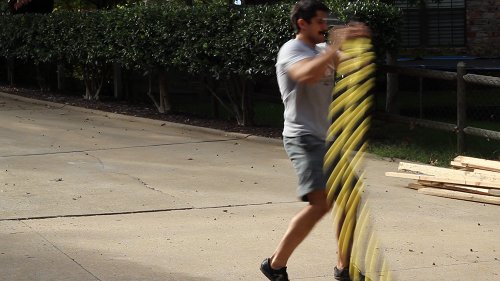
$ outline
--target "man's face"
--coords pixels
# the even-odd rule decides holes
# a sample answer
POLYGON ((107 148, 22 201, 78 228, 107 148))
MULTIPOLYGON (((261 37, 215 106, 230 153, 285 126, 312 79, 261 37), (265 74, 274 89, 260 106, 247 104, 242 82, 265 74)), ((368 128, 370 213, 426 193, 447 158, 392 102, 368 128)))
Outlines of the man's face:
POLYGON ((326 19, 329 15, 323 11, 317 11, 316 16, 311 19, 310 23, 304 22, 302 26, 301 25, 301 30, 304 34, 312 43, 316 44, 321 43, 325 41, 325 34, 328 30, 328 27, 326 19))

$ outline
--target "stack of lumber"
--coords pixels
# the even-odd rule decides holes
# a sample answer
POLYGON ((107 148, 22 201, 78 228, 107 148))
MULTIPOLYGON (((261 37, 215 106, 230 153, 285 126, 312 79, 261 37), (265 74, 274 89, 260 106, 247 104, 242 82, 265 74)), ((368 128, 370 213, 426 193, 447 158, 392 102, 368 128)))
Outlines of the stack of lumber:
POLYGON ((500 205, 500 161, 495 161, 463 156, 457 156, 451 163, 452 168, 443 168, 426 165, 400 162, 398 169, 399 172, 387 172, 386 176, 411 179, 418 180, 408 185, 409 188, 416 189, 419 193, 437 196, 471 201, 491 204, 500 205))

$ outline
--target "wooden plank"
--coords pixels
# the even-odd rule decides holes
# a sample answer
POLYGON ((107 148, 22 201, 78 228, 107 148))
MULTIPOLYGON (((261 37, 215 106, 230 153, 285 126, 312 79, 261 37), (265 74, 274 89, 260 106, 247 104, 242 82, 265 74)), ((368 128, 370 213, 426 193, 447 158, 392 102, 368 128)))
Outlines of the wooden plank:
POLYGON ((491 171, 479 169, 473 169, 473 171, 475 174, 479 174, 496 178, 500 179, 500 173, 498 172, 491 171))
POLYGON ((443 189, 458 191, 471 193, 475 194, 486 195, 490 195, 489 190, 491 189, 485 188, 473 187, 464 185, 450 184, 444 184, 442 188, 443 189))
POLYGON ((468 167, 472 167, 480 169, 498 172, 500 172, 500 161, 487 160, 483 159, 470 157, 462 156, 458 156, 453 160, 459 162, 460 162, 468 167))
POLYGON ((496 196, 500 197, 500 190, 496 189, 481 188, 477 187, 473 187, 466 185, 450 184, 446 184, 434 182, 426 181, 420 181, 417 183, 409 183, 406 187, 411 189, 418 190, 422 188, 430 187, 435 188, 452 190, 484 195, 496 196))
POLYGON ((484 195, 473 194, 457 191, 446 190, 435 188, 422 188, 417 191, 423 194, 436 196, 449 198, 463 200, 485 203, 491 204, 500 205, 500 198, 492 196, 484 195))
POLYGON ((480 179, 473 177, 466 176, 464 177, 452 177, 454 178, 436 176, 411 174, 392 172, 386 172, 385 175, 390 177, 394 177, 411 179, 429 181, 450 183, 466 185, 486 187, 492 188, 496 188, 500 189, 500 181, 494 181, 496 182, 488 181, 483 181, 480 179))
POLYGON ((455 184, 443 183, 421 181, 420 181, 417 185, 419 185, 423 187, 429 187, 443 189, 458 191, 484 195, 494 195, 490 193, 491 189, 485 188, 475 187, 464 185, 455 184))
POLYGON ((465 164, 462 164, 462 163, 458 161, 452 161, 454 160, 450 161, 450 165, 455 168, 471 170, 473 170, 472 168, 468 168, 465 164))
POLYGON ((500 173, 498 172, 485 170, 477 168, 468 167, 466 164, 462 164, 461 162, 453 161, 451 161, 450 164, 454 169, 458 170, 474 172, 475 174, 479 174, 496 178, 500 178, 500 173))
POLYGON ((405 171, 418 172, 423 174, 432 175, 442 174, 443 175, 454 175, 459 174, 462 172, 460 171, 446 168, 442 168, 433 166, 418 164, 414 163, 400 162, 398 167, 398 171, 405 171))
POLYGON ((428 175, 448 177, 463 177, 468 176, 477 178, 483 181, 494 181, 498 180, 500 183, 500 173, 492 172, 487 170, 487 173, 482 173, 478 172, 457 170, 448 168, 444 168, 427 165, 417 164, 414 163, 400 162, 398 169, 400 171, 407 171, 416 172, 428 175))
POLYGON ((407 189, 408 188, 412 189, 417 190, 421 188, 425 188, 426 186, 416 183, 410 183, 407 185, 407 189))
POLYGON ((496 189, 489 189, 489 194, 493 196, 500 196, 500 190, 496 189))
POLYGON ((444 183, 440 182, 428 181, 422 180, 418 180, 418 182, 419 184, 431 187, 439 187, 443 186, 444 183))

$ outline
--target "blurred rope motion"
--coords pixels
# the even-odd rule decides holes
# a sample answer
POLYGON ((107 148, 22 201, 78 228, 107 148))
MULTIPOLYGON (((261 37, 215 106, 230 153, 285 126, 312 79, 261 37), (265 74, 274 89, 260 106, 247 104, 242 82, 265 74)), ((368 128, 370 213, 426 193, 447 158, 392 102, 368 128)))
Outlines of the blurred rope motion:
POLYGON ((329 109, 329 118, 332 122, 327 134, 327 143, 328 149, 324 161, 324 171, 328 177, 327 186, 328 200, 333 203, 333 220, 337 231, 339 255, 343 261, 349 261, 350 267, 350 276, 353 281, 366 280, 379 281, 388 281, 392 280, 386 261, 379 251, 378 241, 369 223, 369 216, 366 198, 362 198, 364 188, 363 174, 358 176, 357 172, 361 167, 363 156, 367 146, 366 135, 370 125, 370 115, 372 108, 373 98, 369 91, 375 85, 375 55, 370 38, 358 38, 345 41, 341 49, 346 56, 339 65, 337 71, 337 81, 332 94, 333 100, 329 109))

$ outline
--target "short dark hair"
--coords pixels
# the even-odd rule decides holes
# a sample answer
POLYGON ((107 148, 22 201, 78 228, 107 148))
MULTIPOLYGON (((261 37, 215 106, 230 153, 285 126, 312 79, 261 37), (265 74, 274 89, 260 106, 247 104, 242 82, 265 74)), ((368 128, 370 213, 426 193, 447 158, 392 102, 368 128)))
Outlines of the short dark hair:
POLYGON ((290 18, 291 18, 292 26, 297 34, 300 30, 297 23, 299 19, 303 19, 310 24, 312 18, 316 16, 316 12, 319 11, 330 12, 330 9, 323 3, 317 0, 301 0, 295 4, 292 8, 290 18))

